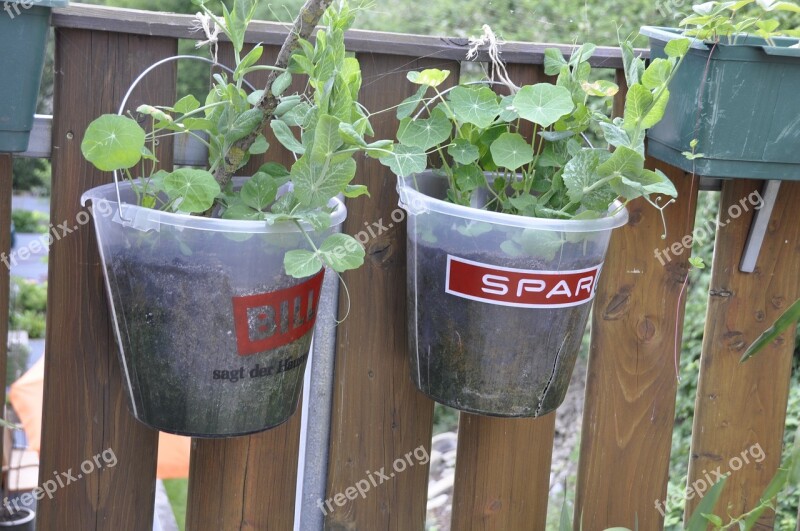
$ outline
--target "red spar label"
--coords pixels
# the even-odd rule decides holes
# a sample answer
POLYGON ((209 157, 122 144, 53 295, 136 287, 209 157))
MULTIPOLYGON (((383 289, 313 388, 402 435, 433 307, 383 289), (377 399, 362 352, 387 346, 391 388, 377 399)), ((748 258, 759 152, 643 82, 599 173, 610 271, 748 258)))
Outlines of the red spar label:
POLYGON ((232 298, 233 310, 239 356, 250 355, 277 348, 300 338, 313 328, 315 321, 324 274, 324 270, 305 282, 290 288, 273 292, 232 298))
POLYGON ((446 292, 459 297, 497 305, 533 308, 547 308, 577 306, 590 301, 593 297, 602 264, 592 268, 572 271, 543 271, 516 269, 496 266, 468 260, 448 255, 446 286, 446 292))

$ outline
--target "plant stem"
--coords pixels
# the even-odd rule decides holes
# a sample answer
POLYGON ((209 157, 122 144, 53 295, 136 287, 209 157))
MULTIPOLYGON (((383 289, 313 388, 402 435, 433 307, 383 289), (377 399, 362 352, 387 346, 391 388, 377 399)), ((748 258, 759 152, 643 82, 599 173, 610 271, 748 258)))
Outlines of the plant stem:
MULTIPOLYGON (((226 152, 223 163, 214 170, 214 177, 223 189, 226 186, 235 172, 240 166, 246 154, 262 130, 268 125, 272 118, 279 102, 279 98, 272 94, 271 88, 274 82, 280 74, 280 70, 272 70, 267 80, 263 95, 257 106, 263 113, 261 124, 247 136, 237 141, 226 152)), ((286 69, 292 54, 298 48, 300 39, 307 40, 319 22, 322 16, 334 0, 306 0, 297 17, 279 53, 274 66, 279 69, 286 69)))

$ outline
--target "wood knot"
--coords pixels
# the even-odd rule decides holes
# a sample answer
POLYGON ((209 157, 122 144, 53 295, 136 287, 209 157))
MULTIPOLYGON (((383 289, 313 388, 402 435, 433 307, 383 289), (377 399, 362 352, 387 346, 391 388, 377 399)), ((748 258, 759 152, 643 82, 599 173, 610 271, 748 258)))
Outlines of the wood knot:
POLYGON ((784 297, 780 296, 775 296, 771 298, 771 305, 776 309, 781 309, 784 307, 786 300, 784 297))
POLYGON ((754 315, 757 322, 762 322, 765 318, 765 312, 762 310, 757 310, 754 315))
POLYGON ((640 341, 647 342, 651 340, 655 335, 656 331, 656 327, 652 320, 647 317, 645 317, 637 323, 637 335, 640 341))
POLYGON ((709 290, 709 296, 713 297, 730 298, 733 294, 733 292, 724 288, 719 289, 713 289, 709 290))
POLYGON ((623 286, 620 290, 620 292, 613 296, 607 305, 603 314, 603 320, 617 320, 624 316, 627 310, 629 304, 631 286, 623 286))
POLYGON ((635 226, 641 222, 644 216, 640 207, 635 209, 629 209, 629 218, 628 225, 635 226))
POLYGON ((367 246, 366 251, 367 255, 372 262, 382 265, 387 264, 395 254, 395 250, 396 246, 390 241, 379 239, 371 241, 367 246))
POLYGON ((729 350, 740 351, 745 349, 746 345, 744 340, 743 335, 740 331, 731 331, 724 334, 723 338, 725 343, 729 350))
POLYGON ((502 508, 503 504, 500 499, 493 499, 487 506, 486 514, 493 514, 499 512, 502 508))

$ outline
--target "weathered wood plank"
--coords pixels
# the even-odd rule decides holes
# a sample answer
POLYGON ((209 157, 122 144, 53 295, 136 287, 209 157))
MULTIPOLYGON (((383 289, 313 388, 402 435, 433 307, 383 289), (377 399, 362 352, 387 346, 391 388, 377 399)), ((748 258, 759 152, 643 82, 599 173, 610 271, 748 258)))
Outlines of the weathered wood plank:
MULTIPOLYGON (((58 27, 89 29, 190 39, 198 39, 198 34, 190 29, 194 17, 190 15, 148 12, 144 11, 82 4, 72 4, 67 8, 54 10, 52 25, 58 27)), ((422 36, 359 30, 349 31, 346 38, 348 50, 361 53, 375 53, 416 58, 420 57, 463 61, 469 47, 467 38, 422 36)), ((509 42, 503 45, 503 59, 509 63, 543 64, 544 50, 549 47, 557 47, 567 56, 575 48, 571 45, 559 44, 540 44, 516 42, 509 42)), ((246 41, 252 43, 262 42, 268 45, 279 45, 283 43, 287 30, 287 25, 278 23, 255 21, 246 34, 246 41)), ((595 67, 622 68, 621 52, 615 47, 598 47, 590 62, 595 67)), ((648 50, 637 50, 637 53, 645 57, 649 55, 648 50)), ((482 52, 477 60, 488 61, 488 56, 482 52)))
MULTIPOLYGON (((115 454, 119 463, 78 478, 77 483, 58 490, 53 499, 39 501, 37 528, 44 529, 103 529, 152 530, 156 460, 157 432, 135 421, 128 411, 107 302, 99 256, 92 223, 79 227, 80 196, 86 189, 109 182, 111 175, 94 170, 81 156, 80 143, 88 123, 102 113, 115 112, 128 85, 146 66, 159 59, 176 53, 176 40, 80 30, 61 29, 56 32, 55 107, 51 220, 78 229, 54 242, 50 250, 47 336, 40 474, 40 483, 53 479, 53 472, 78 471, 82 462, 108 449, 115 454)), ((130 102, 133 109, 140 103, 168 104, 174 101, 175 69, 165 65, 157 75, 147 79, 130 102)), ((162 142, 159 155, 166 165, 171 164, 172 142, 162 142)))
MULTIPOLYGON (((648 167, 657 166, 669 176, 678 190, 678 200, 665 209, 666 239, 662 239, 665 228, 657 210, 641 199, 629 203, 630 222, 626 226, 614 231, 594 305, 575 511, 575 526, 591 531, 617 525, 633 528, 637 519, 640 529, 661 529, 664 519, 654 504, 666 496, 677 383, 675 371, 675 344, 680 345, 685 299, 679 298, 688 270, 689 249, 679 243, 693 232, 698 180, 676 169, 648 159, 648 167), (659 259, 657 251, 673 246, 680 251, 659 259), (614 488, 608 488, 612 477, 614 488)), ((615 114, 621 114, 626 89, 622 73, 616 74, 620 92, 615 100, 615 114)))
POLYGON ((550 470, 556 412, 534 419, 505 419, 462 413, 460 417, 456 472, 452 514, 452 530, 476 530, 545 529, 549 491, 550 470))
MULTIPOLYGON (((258 530, 267 529, 279 531, 293 529, 300 431, 300 412, 303 405, 298 405, 297 413, 287 423, 261 434, 224 440, 194 439, 192 447, 190 481, 186 523, 188 530, 218 529, 222 531, 233 530, 258 530)), ((270 148, 266 154, 252 157, 247 166, 239 171, 240 175, 251 175, 260 165, 269 160, 283 163, 288 167, 293 160, 292 155, 270 136, 270 148)), ((233 65, 232 46, 223 43, 220 47, 219 55, 220 63, 233 65)), ((273 64, 279 48, 267 46, 260 64, 273 64)), ((256 72, 249 80, 259 89, 266 80, 266 74, 256 72)))
MULTIPOLYGON (((755 506, 780 463, 794 342, 794 332, 786 332, 747 364, 738 363, 742 353, 800 294, 800 226, 796 219, 797 206, 800 202, 800 183, 783 182, 755 270, 752 274, 741 273, 737 267, 753 215, 752 194, 761 189, 762 181, 732 180, 724 182, 717 230, 709 300, 695 409, 689 478, 689 485, 697 483, 696 493, 707 483, 706 471, 711 479, 716 477, 712 471, 732 472, 717 506, 717 514, 739 515, 755 506), (749 212, 736 216, 747 205, 749 212)), ((772 529, 773 513, 769 511, 759 521, 759 529, 772 529)), ((687 501, 687 515, 698 505, 698 495, 687 501)))
MULTIPOLYGON (((392 220, 391 213, 398 209, 394 175, 375 160, 360 159, 355 181, 370 186, 372 197, 348 201, 349 215, 342 230, 354 236, 372 223, 383 222, 388 230, 367 239, 365 264, 362 269, 342 275, 350 293, 340 292, 340 315, 350 314, 337 330, 333 412, 327 496, 346 495, 350 487, 383 468, 389 475, 395 460, 418 448, 430 451, 433 402, 416 390, 409 376, 406 328, 406 225, 392 220)), ((373 529, 404 531, 423 529, 427 499, 428 465, 417 461, 416 465, 371 488, 365 497, 337 505, 326 516, 326 530, 373 529)), ((364 80, 360 101, 372 111, 391 107, 415 91, 415 87, 405 80, 407 70, 436 67, 451 69, 452 81, 458 78, 459 64, 411 57, 361 54, 360 58, 364 80)), ((393 138, 398 124, 389 112, 374 122, 376 138, 393 138)))
MULTIPOLYGON (((7 366, 7 349, 9 301, 10 293, 10 257, 11 239, 10 226, 11 222, 12 172, 12 155, 3 153, 0 157, 0 382, 6 382, 7 366)), ((5 404, 5 384, 0 391, 0 404, 5 404)))

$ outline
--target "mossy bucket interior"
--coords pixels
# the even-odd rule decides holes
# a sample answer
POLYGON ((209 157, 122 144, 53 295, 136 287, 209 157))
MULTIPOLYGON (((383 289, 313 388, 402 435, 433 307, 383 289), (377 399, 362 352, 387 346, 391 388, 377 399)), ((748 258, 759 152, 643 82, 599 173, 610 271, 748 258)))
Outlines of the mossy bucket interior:
MULTIPOLYGON (((713 46, 694 39, 687 55, 670 85, 670 98, 663 120, 648 131, 648 155, 700 176, 786 180, 800 180, 800 99, 797 88, 800 84, 800 48, 793 48, 800 40, 792 38, 775 38, 772 46, 761 38, 740 37, 736 44, 719 44, 713 46), (697 138, 696 152, 704 155, 691 161, 682 153, 691 151, 690 142, 697 138)), ((651 58, 665 58, 665 46, 671 40, 683 37, 680 29, 645 26, 639 33, 650 38, 651 58)))
POLYGON ((609 216, 594 220, 559 220, 522 217, 479 209, 484 200, 475 196, 472 208, 446 202, 447 179, 429 172, 398 180, 400 204, 408 214, 407 249, 408 271, 408 333, 412 380, 423 393, 443 404, 466 412, 505 417, 538 417, 555 410, 564 399, 574 367, 612 230, 627 223, 628 213, 618 202, 609 216))
MULTIPOLYGON (((303 279, 288 277, 282 268, 285 251, 309 247, 305 237, 293 223, 270 225, 261 221, 239 221, 175 214, 136 206, 130 182, 120 184, 121 210, 114 184, 91 189, 82 196, 83 205, 90 201, 131 413, 140 421, 162 431, 197 437, 229 437, 262 431, 287 421, 295 411, 301 393, 324 273, 303 279)), ((347 212, 341 200, 333 199, 332 229, 321 234, 307 227, 309 235, 317 245, 343 222, 347 212)))
POLYGON ((30 133, 32 127, 44 62, 47 37, 50 25, 51 8, 67 6, 66 0, 48 0, 27 2, 13 1, 3 2, 0 12, 0 72, 6 73, 0 88, 0 152, 23 152, 27 150, 30 133))

